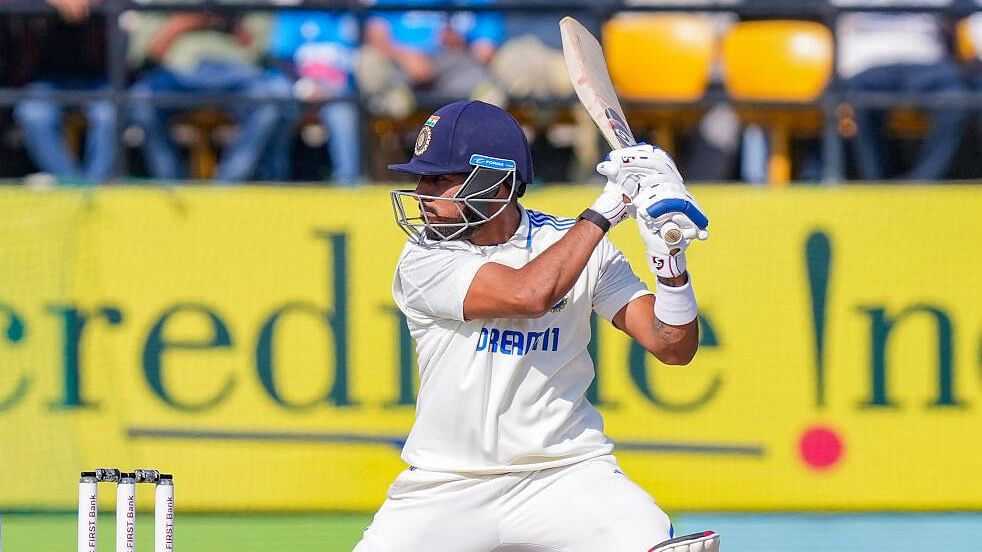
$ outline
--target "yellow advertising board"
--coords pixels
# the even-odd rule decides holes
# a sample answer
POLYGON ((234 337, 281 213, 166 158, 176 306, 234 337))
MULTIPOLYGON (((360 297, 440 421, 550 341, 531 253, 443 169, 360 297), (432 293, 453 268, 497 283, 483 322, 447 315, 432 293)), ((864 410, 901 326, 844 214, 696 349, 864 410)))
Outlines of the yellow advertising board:
MULTIPOLYGON (((0 188, 0 509, 73 509, 78 471, 99 466, 154 467, 173 472, 181 510, 373 510, 402 466, 398 450, 412 423, 415 385, 412 344, 390 296, 390 276, 405 237, 394 225, 386 190, 366 189, 186 188, 120 188, 42 193, 0 188)), ((975 187, 867 187, 778 191, 723 187, 695 189, 711 216, 711 240, 691 247, 689 263, 701 309, 702 347, 690 367, 662 366, 601 320, 592 346, 599 370, 590 397, 602 410, 623 468, 668 510, 925 510, 982 508, 982 245, 982 189, 975 187)), ((576 216, 597 191, 572 187, 535 190, 525 203, 562 216, 576 216)), ((640 239, 629 223, 613 231, 612 238, 647 280, 640 239)))

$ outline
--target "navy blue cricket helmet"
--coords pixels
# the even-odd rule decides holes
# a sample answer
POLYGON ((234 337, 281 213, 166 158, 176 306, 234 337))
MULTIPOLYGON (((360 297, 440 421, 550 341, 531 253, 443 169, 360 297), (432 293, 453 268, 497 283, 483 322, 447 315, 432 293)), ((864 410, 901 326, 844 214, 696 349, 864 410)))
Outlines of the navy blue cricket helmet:
POLYGON ((528 141, 520 125, 509 113, 493 105, 475 100, 464 100, 451 103, 434 112, 423 125, 415 143, 413 156, 409 162, 389 165, 392 170, 419 176, 431 176, 462 173, 469 175, 453 198, 438 198, 456 201, 462 219, 460 223, 431 223, 422 210, 418 216, 408 214, 404 200, 417 204, 421 198, 414 190, 395 190, 391 193, 397 222, 409 235, 421 241, 426 237, 439 240, 455 239, 465 237, 477 227, 498 215, 514 197, 520 197, 533 177, 533 166, 528 141), (507 199, 497 198, 500 186, 508 181, 510 191, 507 199))

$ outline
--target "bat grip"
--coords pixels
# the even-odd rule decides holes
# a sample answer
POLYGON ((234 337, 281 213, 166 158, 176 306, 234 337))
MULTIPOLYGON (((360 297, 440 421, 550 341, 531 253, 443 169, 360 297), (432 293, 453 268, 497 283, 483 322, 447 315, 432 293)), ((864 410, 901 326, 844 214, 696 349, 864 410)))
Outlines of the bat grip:
POLYGON ((666 222, 660 227, 659 232, 661 236, 667 245, 672 246, 679 244, 683 240, 684 236, 682 229, 678 225, 673 222, 666 222))

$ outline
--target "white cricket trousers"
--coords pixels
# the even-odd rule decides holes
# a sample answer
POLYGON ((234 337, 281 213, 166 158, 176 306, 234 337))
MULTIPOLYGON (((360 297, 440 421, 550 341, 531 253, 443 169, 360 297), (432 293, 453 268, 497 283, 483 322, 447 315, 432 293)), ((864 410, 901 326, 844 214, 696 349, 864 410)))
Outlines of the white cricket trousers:
POLYGON ((647 552, 655 545, 670 538, 673 531, 668 517, 645 491, 624 475, 613 456, 606 455, 568 466, 537 471, 475 476, 411 469, 403 471, 389 488, 386 499, 354 552, 555 552, 647 552))

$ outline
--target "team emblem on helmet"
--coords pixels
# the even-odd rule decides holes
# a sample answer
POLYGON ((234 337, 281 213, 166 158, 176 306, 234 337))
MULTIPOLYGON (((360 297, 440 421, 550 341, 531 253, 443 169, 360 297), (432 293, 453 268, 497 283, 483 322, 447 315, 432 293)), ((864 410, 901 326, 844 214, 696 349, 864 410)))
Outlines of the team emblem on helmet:
POLYGON ((415 143, 414 152, 417 155, 421 155, 426 151, 430 144, 432 137, 432 131, 430 126, 426 126, 424 125, 421 130, 415 143))

